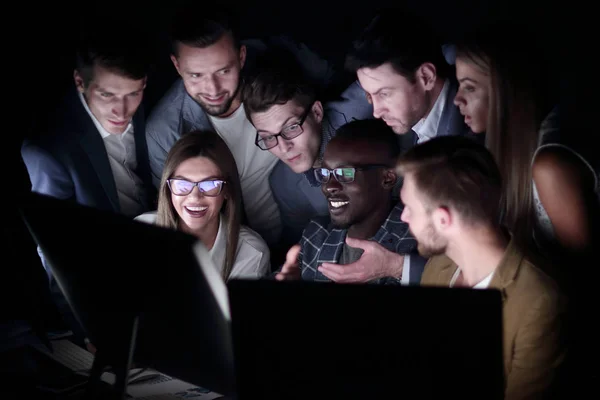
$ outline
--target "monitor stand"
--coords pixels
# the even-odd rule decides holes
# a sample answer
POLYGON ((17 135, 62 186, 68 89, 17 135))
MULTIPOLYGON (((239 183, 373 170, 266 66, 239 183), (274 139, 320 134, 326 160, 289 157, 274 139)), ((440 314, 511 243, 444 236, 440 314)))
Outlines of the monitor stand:
POLYGON ((110 348, 98 348, 95 355, 94 361, 85 393, 85 399, 95 400, 106 399, 106 389, 101 387, 107 385, 101 380, 101 376, 107 367, 111 368, 115 375, 115 381, 112 387, 110 398, 112 400, 123 400, 127 398, 127 383, 132 363, 138 327, 139 317, 135 316, 131 321, 124 326, 124 330, 119 329, 119 334, 112 343, 109 343, 110 348))

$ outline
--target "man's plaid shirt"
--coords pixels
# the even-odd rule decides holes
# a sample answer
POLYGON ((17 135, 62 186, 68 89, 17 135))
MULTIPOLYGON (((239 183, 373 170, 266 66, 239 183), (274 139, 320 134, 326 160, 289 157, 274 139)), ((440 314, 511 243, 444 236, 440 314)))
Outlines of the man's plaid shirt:
MULTIPOLYGON (((316 281, 331 281, 327 277, 320 273, 317 269, 323 262, 336 263, 340 260, 347 233, 347 229, 337 229, 332 227, 328 217, 322 217, 311 220, 304 230, 300 243, 301 247, 299 258, 299 263, 303 280, 316 281)), ((410 232, 407 224, 400 219, 403 208, 402 203, 397 203, 375 235, 369 239, 378 242, 386 249, 399 254, 411 254, 411 258, 416 255, 417 247, 417 242, 410 232)), ((389 284, 400 284, 400 279, 390 277, 378 279, 372 283, 389 284)), ((416 271, 411 271, 410 283, 416 283, 420 281, 422 270, 416 271)))

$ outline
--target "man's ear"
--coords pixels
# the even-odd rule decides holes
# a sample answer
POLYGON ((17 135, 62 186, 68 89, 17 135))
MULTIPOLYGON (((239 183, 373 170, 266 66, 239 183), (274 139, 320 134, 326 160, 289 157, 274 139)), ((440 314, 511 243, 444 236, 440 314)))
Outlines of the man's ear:
POLYGON ((312 108, 312 112, 317 122, 319 123, 322 121, 324 113, 322 103, 318 100, 313 103, 312 108))
POLYGON ((423 89, 427 91, 432 90, 435 84, 437 77, 437 72, 435 67, 431 62, 426 62, 421 65, 417 70, 416 75, 417 81, 422 85, 423 89))
POLYGON ((393 188, 396 184, 398 180, 398 176, 394 170, 395 169, 385 169, 383 175, 383 180, 382 184, 384 189, 393 189, 393 188))
POLYGON ((84 93, 85 89, 85 86, 83 78, 81 76, 77 70, 74 70, 74 79, 77 90, 81 93, 84 93))
POLYGON ((171 53, 170 58, 177 71, 180 76, 182 75, 180 69, 177 57, 173 54, 172 55, 171 53))
POLYGON ((438 232, 442 232, 446 231, 452 227, 454 222, 454 217, 452 213, 448 207, 444 206, 437 207, 432 213, 432 218, 434 226, 438 232))

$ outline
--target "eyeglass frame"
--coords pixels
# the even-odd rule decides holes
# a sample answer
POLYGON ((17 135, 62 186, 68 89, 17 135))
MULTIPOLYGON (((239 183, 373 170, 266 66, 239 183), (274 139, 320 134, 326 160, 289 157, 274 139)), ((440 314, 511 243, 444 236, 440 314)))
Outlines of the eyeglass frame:
POLYGON ((304 133, 303 125, 312 110, 314 103, 313 101, 302 116, 299 122, 287 126, 282 129, 279 133, 275 134, 271 134, 270 136, 274 137, 276 141, 274 145, 270 147, 266 148, 262 148, 259 144, 261 141, 264 142, 264 139, 260 135, 257 129, 255 140, 255 144, 260 150, 267 151, 275 147, 280 143, 278 137, 281 136, 285 140, 292 140, 298 137, 304 133), (287 129, 297 124, 300 129, 300 133, 295 136, 291 137, 287 137, 283 132, 286 128, 287 129))
POLYGON ((380 168, 392 168, 391 166, 384 164, 364 164, 366 165, 354 166, 338 167, 330 169, 323 167, 314 168, 313 171, 316 179, 319 183, 324 184, 328 183, 332 175, 333 175, 336 181, 341 184, 345 184, 354 182, 355 177, 353 177, 351 181, 346 182, 342 182, 338 179, 338 175, 334 173, 335 170, 340 169, 353 169, 355 176, 356 171, 362 171, 375 169, 380 168), (322 169, 326 169, 324 170, 330 171, 325 181, 320 181, 320 176, 317 171, 322 169))
POLYGON ((220 179, 207 179, 196 182, 193 182, 186 179, 176 178, 168 178, 167 181, 167 185, 171 193, 176 196, 186 196, 190 195, 193 191, 195 187, 197 187, 201 195, 207 197, 216 197, 220 195, 222 191, 224 185, 227 181, 220 179), (174 180, 185 181, 193 184, 191 190, 186 194, 176 194, 173 190, 171 186, 171 181, 174 180), (221 182, 218 193, 213 195, 208 195, 202 191, 199 184, 203 182, 221 182))

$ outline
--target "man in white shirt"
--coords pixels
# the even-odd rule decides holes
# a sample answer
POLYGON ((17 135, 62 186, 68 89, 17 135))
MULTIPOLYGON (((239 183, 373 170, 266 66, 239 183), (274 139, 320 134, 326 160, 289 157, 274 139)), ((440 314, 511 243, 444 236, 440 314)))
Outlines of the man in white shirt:
POLYGON ((398 171, 405 178, 400 197, 405 205, 401 218, 407 224, 418 242, 418 250, 424 257, 430 257, 421 278, 421 285, 501 290, 503 299, 503 351, 506 399, 544 398, 550 393, 565 352, 564 342, 565 300, 554 280, 532 263, 499 224, 500 202, 502 188, 500 172, 490 152, 482 145, 463 137, 440 137, 416 146, 399 159, 398 171))
POLYGON ((269 41, 251 40, 242 41, 238 38, 232 15, 218 6, 195 2, 186 5, 179 10, 172 22, 171 43, 171 59, 180 77, 158 103, 149 118, 146 129, 154 185, 158 187, 167 155, 174 143, 183 135, 192 131, 214 130, 225 140, 235 158, 240 176, 245 213, 248 225, 263 237, 271 248, 279 242, 281 234, 280 212, 269 185, 269 175, 279 159, 272 154, 261 150, 254 143, 256 131, 246 116, 242 102, 241 89, 244 84, 243 76, 253 68, 255 57, 270 46, 280 46, 291 51, 311 76, 322 84, 326 84, 331 74, 327 64, 304 46, 290 41, 273 39, 269 41))
POLYGON ((192 131, 216 131, 228 145, 236 161, 241 182, 244 208, 248 225, 257 232, 271 245, 277 242, 281 233, 281 227, 279 210, 269 187, 268 177, 278 159, 268 152, 263 152, 254 145, 255 131, 246 117, 241 97, 242 71, 246 63, 247 49, 251 59, 254 49, 241 43, 236 35, 231 16, 218 8, 199 3, 187 5, 179 10, 172 22, 171 43, 171 59, 180 77, 158 103, 149 118, 146 127, 153 183, 158 188, 167 154, 174 143, 183 135, 192 131))
POLYGON ((147 63, 140 42, 133 40, 125 43, 121 37, 111 37, 104 33, 102 35, 90 34, 82 42, 77 54, 74 76, 75 89, 70 91, 55 114, 55 118, 38 137, 25 139, 21 151, 32 185, 32 191, 59 198, 73 200, 84 205, 123 214, 132 217, 151 208, 154 201, 154 191, 151 184, 145 135, 143 109, 141 104, 146 83, 147 63))
MULTIPOLYGON (((111 33, 105 31, 90 33, 83 38, 77 53, 73 87, 46 126, 36 136, 24 140, 20 153, 27 168, 33 192, 75 202, 87 206, 132 217, 154 208, 155 191, 152 185, 148 158, 143 110, 141 106, 148 68, 144 46, 135 33, 121 30, 111 33)), ((53 296, 67 323, 77 334, 81 334, 79 326, 55 281, 51 269, 40 250, 38 250, 44 267, 48 275, 53 296)), ((110 246, 110 230, 106 231, 107 242, 98 246, 110 246)))

